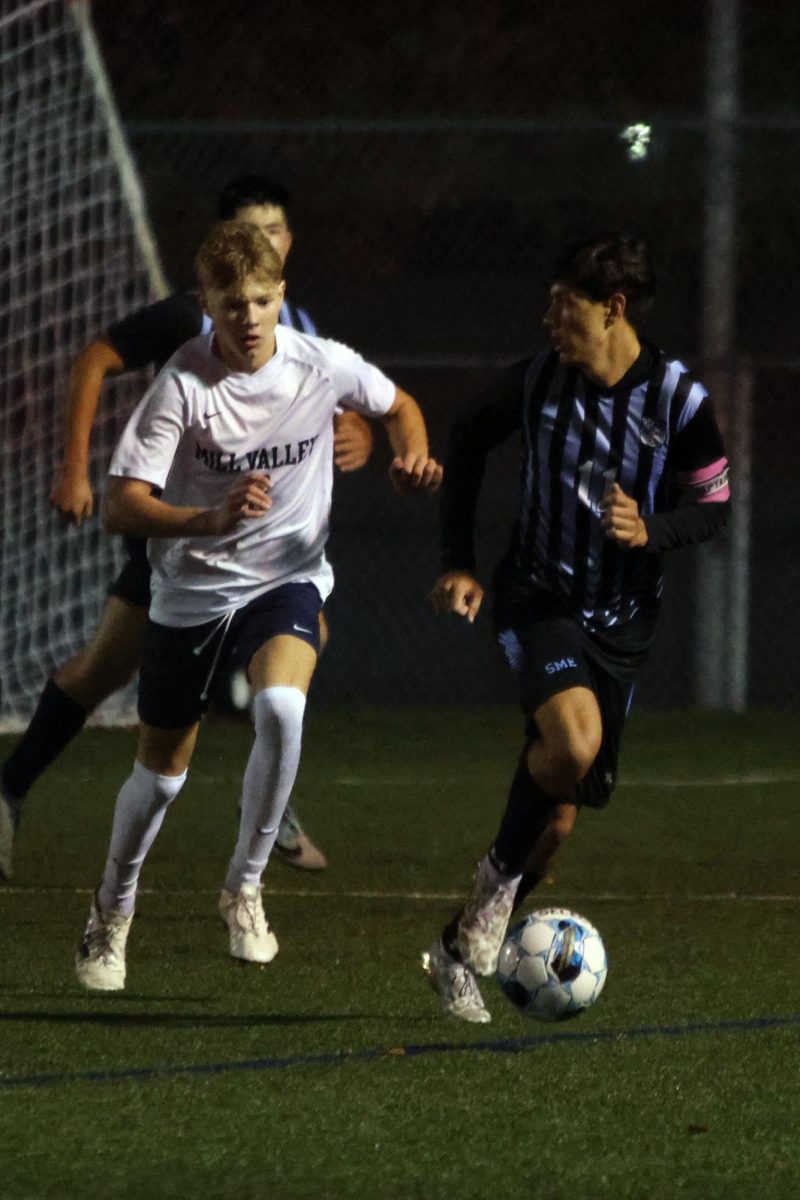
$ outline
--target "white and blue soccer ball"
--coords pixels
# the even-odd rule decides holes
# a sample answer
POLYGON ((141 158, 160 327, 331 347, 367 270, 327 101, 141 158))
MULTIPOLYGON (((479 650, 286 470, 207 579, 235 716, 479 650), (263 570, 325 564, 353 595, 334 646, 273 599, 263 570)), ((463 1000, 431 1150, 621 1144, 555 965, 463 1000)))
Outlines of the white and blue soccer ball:
POLYGON ((594 925, 584 917, 570 910, 558 908, 536 910, 508 931, 499 955, 497 976, 505 995, 524 1014, 538 1020, 553 1022, 575 1017, 595 1003, 604 987, 608 965, 603 940, 594 925))

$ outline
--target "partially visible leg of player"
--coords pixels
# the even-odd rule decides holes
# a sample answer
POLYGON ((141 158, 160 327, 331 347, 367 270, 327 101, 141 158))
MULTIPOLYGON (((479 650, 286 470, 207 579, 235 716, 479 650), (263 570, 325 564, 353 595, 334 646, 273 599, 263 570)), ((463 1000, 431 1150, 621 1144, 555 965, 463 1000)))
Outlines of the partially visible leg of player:
MULTIPOLYGON (((572 822, 568 813, 573 804, 578 783, 590 767, 601 741, 601 718, 589 670, 582 653, 582 630, 546 597, 542 603, 521 605, 499 593, 495 613, 498 639, 511 668, 520 681, 522 707, 528 720, 528 739, 519 760, 496 839, 488 854, 482 857, 466 900, 428 952, 429 963, 437 958, 454 970, 453 964, 460 963, 470 975, 491 975, 496 969, 497 959, 529 857, 548 829, 551 841, 557 828, 564 833, 572 822)), ((441 986, 432 972, 430 977, 442 997, 445 1010, 466 1019, 451 1000, 446 989, 447 974, 441 973, 441 986)))
POLYGON ((95 634, 88 645, 60 668, 45 686, 36 709, 27 728, 0 770, 0 879, 11 877, 14 832, 26 797, 31 787, 81 730, 88 716, 100 703, 130 681, 138 667, 147 615, 147 608, 116 595, 110 595, 95 634))
POLYGON ((619 676, 589 660, 588 665, 601 718, 602 742, 589 770, 582 778, 576 790, 576 803, 557 804, 528 857, 514 898, 513 911, 517 911, 527 897, 545 877, 560 847, 572 831, 580 805, 601 808, 607 804, 615 788, 621 741, 634 691, 631 663, 624 663, 619 676))
POLYGON ((306 697, 317 661, 317 649, 306 641, 288 634, 280 634, 270 638, 256 650, 249 662, 248 672, 254 695, 252 707, 255 730, 255 740, 244 775, 239 836, 229 866, 220 900, 220 910, 229 927, 231 955, 247 960, 268 961, 277 951, 277 941, 267 959, 256 952, 263 943, 261 898, 261 878, 277 839, 280 823, 289 800, 299 764, 306 697))
POLYGON ((470 1022, 491 1020, 479 992, 475 975, 493 975, 520 884, 529 862, 544 867, 572 827, 576 810, 573 800, 577 786, 593 762, 600 743, 600 715, 594 695, 588 688, 574 687, 547 699, 534 713, 538 736, 525 747, 510 789, 507 804, 493 847, 479 864, 470 893, 464 903, 423 958, 423 966, 449 1014, 470 1022))
POLYGON ((182 789, 196 741, 199 723, 176 729, 153 728, 142 721, 139 728, 136 759, 132 772, 117 796, 108 853, 101 883, 93 898, 86 928, 75 957, 77 979, 88 989, 107 991, 123 989, 126 976, 126 944, 134 913, 137 888, 142 865, 161 827, 168 807, 182 789))
MULTIPOLYGON (((307 870, 321 870, 327 867, 326 857, 306 833, 294 806, 289 801, 281 819, 273 851, 274 858, 296 868, 307 870)), ((222 673, 213 690, 222 694, 220 701, 223 710, 233 709, 242 712, 252 707, 252 689, 245 670, 241 666, 237 669, 231 669, 230 674, 222 673)), ((320 653, 324 649, 329 637, 328 625, 323 612, 319 612, 320 653)))
MULTIPOLYGON (((327 864, 325 856, 306 834, 301 824, 294 806, 289 802, 281 820, 274 848, 275 859, 299 868, 309 870, 321 870, 326 868, 327 864)), ((329 631, 324 612, 319 613, 320 641, 320 655, 324 649, 329 638, 329 631)))
POLYGON ((601 743, 602 730, 599 706, 592 690, 581 686, 557 693, 540 705, 533 714, 538 735, 527 745, 511 787, 505 811, 491 851, 481 860, 466 905, 445 933, 445 946, 452 952, 456 947, 462 960, 480 975, 493 975, 522 875, 535 850, 544 866, 574 825, 576 790, 593 763, 601 743))
POLYGON ((93 901, 86 929, 74 961, 78 980, 91 990, 118 990, 124 986, 126 971, 125 947, 133 916, 138 881, 143 862, 163 822, 166 810, 182 788, 195 745, 201 717, 207 706, 207 688, 231 622, 230 616, 189 627, 164 626, 148 619, 142 642, 138 696, 139 730, 135 764, 117 798, 108 853, 101 882, 93 901))

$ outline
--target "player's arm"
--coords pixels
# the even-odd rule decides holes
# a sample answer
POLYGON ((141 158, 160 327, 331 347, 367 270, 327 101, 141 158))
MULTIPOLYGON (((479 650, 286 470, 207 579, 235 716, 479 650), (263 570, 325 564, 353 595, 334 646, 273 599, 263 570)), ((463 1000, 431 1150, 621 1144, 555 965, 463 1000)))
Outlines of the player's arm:
POLYGON ((635 499, 624 494, 618 484, 613 484, 603 501, 603 523, 607 536, 628 548, 643 547, 654 553, 702 543, 720 534, 728 522, 730 506, 729 500, 728 463, 721 436, 710 401, 706 397, 684 428, 676 435, 670 458, 670 473, 680 490, 679 502, 672 507, 641 517, 635 499))
POLYGON ((202 326, 202 312, 196 294, 177 294, 143 307, 113 323, 103 337, 97 339, 78 354, 71 368, 66 416, 65 450, 62 465, 51 490, 50 503, 66 521, 79 523, 93 514, 94 504, 88 469, 91 435, 103 384, 106 378, 166 361, 185 342, 197 334, 202 326))
POLYGON ((67 522, 78 524, 93 514, 93 495, 88 473, 91 433, 103 383, 107 377, 119 374, 126 369, 120 354, 106 338, 99 338, 78 354, 73 362, 70 374, 68 400, 65 419, 65 444, 62 465, 54 481, 50 496, 50 504, 67 522))
POLYGON ((427 433, 423 416, 417 403, 409 394, 397 387, 393 405, 381 419, 386 431, 395 456, 390 466, 390 477, 393 487, 399 492, 414 490, 435 490, 442 481, 442 466, 429 453, 427 433))
POLYGON ((118 476, 112 477, 103 503, 103 524, 107 533, 148 538, 209 537, 227 533, 241 521, 262 518, 273 505, 270 495, 271 481, 264 473, 253 472, 237 478, 231 486, 222 504, 209 508, 171 505, 152 494, 153 483, 145 480, 118 476))
POLYGON ((448 440, 441 505, 442 571, 432 590, 432 601, 435 612, 464 616, 471 624, 476 618, 485 592, 477 578, 474 542, 475 519, 487 457, 492 449, 508 439, 520 426, 526 363, 517 364, 508 374, 498 398, 455 420, 448 440))
POLYGON ((363 467, 368 460, 373 448, 373 436, 369 422, 353 410, 344 410, 334 415, 334 462, 337 468, 344 473, 353 472, 363 467))

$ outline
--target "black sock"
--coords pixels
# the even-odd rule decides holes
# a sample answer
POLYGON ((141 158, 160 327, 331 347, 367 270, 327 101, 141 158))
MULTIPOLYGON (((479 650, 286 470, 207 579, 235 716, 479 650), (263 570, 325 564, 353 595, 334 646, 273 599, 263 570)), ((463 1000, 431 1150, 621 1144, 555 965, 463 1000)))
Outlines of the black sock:
POLYGON ((544 877, 538 870, 531 870, 523 872, 522 877, 516 891, 512 911, 512 913, 516 913, 527 897, 538 885, 544 877))
POLYGON ((461 955, 458 947, 457 932, 460 919, 463 912, 463 907, 461 907, 450 922, 444 929, 441 936, 442 943, 445 950, 449 955, 458 961, 462 961, 461 955))
POLYGON ((26 729, 9 757, 0 770, 3 789, 19 806, 33 784, 83 727, 88 713, 51 680, 45 686, 36 709, 26 729))
POLYGON ((523 754, 510 788, 506 808, 491 852, 494 863, 503 874, 513 876, 523 873, 529 855, 540 835, 549 822, 554 808, 559 802, 557 798, 543 791, 533 779, 528 771, 525 754, 523 754))

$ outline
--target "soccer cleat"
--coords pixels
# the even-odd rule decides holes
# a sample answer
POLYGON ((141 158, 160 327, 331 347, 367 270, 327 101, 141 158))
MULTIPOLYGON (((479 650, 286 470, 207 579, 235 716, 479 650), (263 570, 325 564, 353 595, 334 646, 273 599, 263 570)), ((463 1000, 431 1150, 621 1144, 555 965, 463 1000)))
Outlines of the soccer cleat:
POLYGON ((447 953, 440 938, 422 956, 422 967, 431 985, 441 998, 445 1012, 461 1020, 472 1023, 489 1023, 492 1017, 484 1004, 474 975, 470 969, 447 953))
POLYGON ((10 798, 0 789, 0 882, 13 878, 12 862, 13 858, 13 845, 18 819, 18 813, 16 807, 10 798))
POLYGON ((110 910, 102 911, 98 906, 96 894, 91 903, 89 918, 80 944, 75 956, 75 970, 79 982, 89 990, 106 991, 120 990, 124 988, 126 975, 126 961, 125 956, 126 944, 133 916, 110 910))
POLYGON ((315 846, 304 832, 293 810, 288 806, 280 823, 278 834, 273 853, 277 859, 298 868, 308 870, 321 870, 327 868, 327 861, 323 853, 315 846))
POLYGON ((458 948, 463 960, 478 976, 490 976, 496 972, 499 953, 503 942, 512 910, 519 879, 515 878, 498 880, 486 857, 480 863, 458 924, 457 936, 458 948))
POLYGON ((231 956, 240 960, 259 963, 270 963, 278 951, 278 942, 265 917, 262 904, 260 887, 253 885, 243 885, 236 895, 223 888, 219 900, 219 912, 229 931, 231 956))

